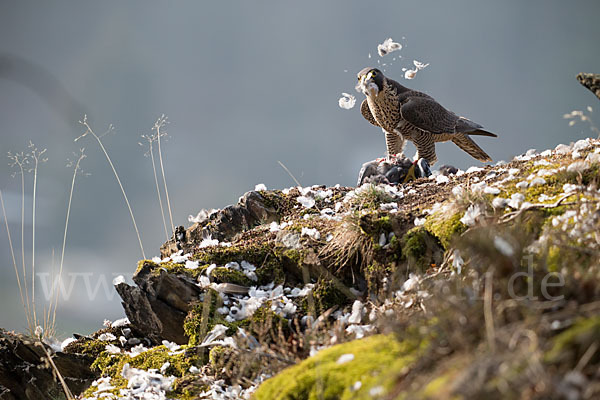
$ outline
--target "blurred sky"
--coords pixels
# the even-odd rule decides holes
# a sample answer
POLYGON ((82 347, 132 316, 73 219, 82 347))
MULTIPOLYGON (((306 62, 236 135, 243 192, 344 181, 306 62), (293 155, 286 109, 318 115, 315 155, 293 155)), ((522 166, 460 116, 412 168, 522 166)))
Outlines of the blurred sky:
MULTIPOLYGON (((448 108, 479 123, 500 137, 476 139, 495 160, 508 159, 531 148, 541 150, 589 136, 589 128, 581 123, 569 127, 562 114, 598 103, 597 99, 574 80, 577 72, 600 72, 599 25, 600 2, 539 0, 483 1, 260 1, 58 1, 2 0, 0 16, 0 189, 4 193, 9 223, 20 267, 20 177, 13 177, 6 153, 26 150, 29 139, 47 151, 48 160, 38 172, 36 263, 39 272, 48 272, 58 265, 72 170, 65 167, 73 151, 85 146, 87 157, 81 166, 92 175, 77 178, 65 259, 66 288, 73 284, 71 296, 59 304, 58 331, 63 336, 73 331, 84 333, 99 329, 104 318, 115 319, 124 315, 110 282, 118 273, 130 277, 141 254, 119 187, 97 144, 87 138, 73 142, 83 131, 78 121, 85 113, 98 134, 114 123, 115 131, 103 138, 131 201, 148 258, 155 255, 165 239, 150 161, 138 143, 142 134, 150 134, 153 123, 163 112, 170 118, 163 153, 175 223, 188 226, 187 217, 203 208, 223 208, 260 182, 277 189, 294 183, 276 161, 281 160, 303 184, 354 185, 361 164, 385 154, 383 134, 360 117, 359 105, 364 97, 354 91, 357 70, 386 62, 386 74, 408 86, 429 93, 448 108), (377 45, 390 36, 405 48, 380 59, 377 45), (431 64, 411 81, 402 80, 402 67, 411 67, 414 59, 431 64), (357 107, 349 111, 337 107, 342 91, 357 95, 357 107)), ((0 328, 23 330, 25 325, 3 221, 0 236, 0 328)), ((439 162, 464 167, 480 164, 449 143, 438 145, 439 162)), ((26 254, 31 255, 31 174, 26 174, 26 254)), ((43 304, 43 284, 37 281, 38 304, 43 304)))

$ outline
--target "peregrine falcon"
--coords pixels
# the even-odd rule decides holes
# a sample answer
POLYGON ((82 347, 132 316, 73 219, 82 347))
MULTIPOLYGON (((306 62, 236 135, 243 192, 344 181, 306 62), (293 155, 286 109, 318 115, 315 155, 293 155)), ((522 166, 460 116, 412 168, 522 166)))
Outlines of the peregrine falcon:
POLYGON ((437 161, 435 150, 435 142, 452 141, 459 147, 473 157, 483 162, 492 160, 468 135, 477 135, 497 137, 494 133, 483 130, 481 125, 459 116, 441 106, 437 101, 427 94, 407 88, 395 81, 385 77, 381 71, 375 68, 365 68, 358 73, 358 82, 356 89, 367 97, 361 104, 361 112, 364 118, 372 124, 382 128, 385 135, 388 159, 403 154, 406 139, 412 141, 418 150, 413 160, 420 166, 423 158, 431 166, 437 161))

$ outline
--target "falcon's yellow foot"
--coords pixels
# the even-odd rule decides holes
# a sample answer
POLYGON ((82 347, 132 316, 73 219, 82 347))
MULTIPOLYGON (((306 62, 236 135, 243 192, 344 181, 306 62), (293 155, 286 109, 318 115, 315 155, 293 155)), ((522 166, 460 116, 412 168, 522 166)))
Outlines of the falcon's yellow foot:
POLYGON ((416 160, 411 166, 407 172, 407 173, 403 181, 403 185, 404 184, 417 179, 415 172, 416 160))
POLYGON ((431 172, 429 164, 427 160, 423 158, 420 158, 412 163, 411 167, 408 170, 403 183, 406 183, 410 181, 415 180, 419 178, 431 176, 431 172))

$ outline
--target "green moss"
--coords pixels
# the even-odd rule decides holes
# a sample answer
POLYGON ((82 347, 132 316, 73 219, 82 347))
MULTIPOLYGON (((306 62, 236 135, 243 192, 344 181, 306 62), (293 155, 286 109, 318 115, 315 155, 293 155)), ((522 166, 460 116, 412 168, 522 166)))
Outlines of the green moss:
POLYGON ((539 196, 544 194, 553 198, 541 203, 554 203, 558 197, 563 194, 563 185, 567 183, 588 185, 597 179, 599 168, 599 164, 594 164, 588 169, 581 173, 564 169, 552 175, 543 176, 545 183, 541 185, 532 186, 525 189, 516 188, 516 184, 542 169, 556 169, 562 165, 554 164, 545 166, 543 165, 534 166, 531 162, 524 165, 523 171, 518 178, 506 184, 503 188, 500 196, 508 198, 515 193, 522 193, 525 197, 525 201, 533 203, 539 203, 539 196))
POLYGON ((418 397, 424 399, 434 399, 445 398, 439 394, 446 390, 454 374, 447 374, 442 375, 435 378, 426 385, 418 397))
POLYGON ((263 203, 267 208, 271 208, 277 211, 281 209, 282 198, 283 199, 285 198, 283 194, 280 190, 271 190, 267 191, 263 191, 259 193, 263 199, 263 203))
POLYGON ((284 333, 288 333, 290 332, 288 320, 282 317, 271 310, 272 301, 268 301, 254 312, 249 321, 249 326, 252 333, 264 337, 265 333, 270 333, 273 339, 278 335, 280 331, 284 333))
POLYGON ((548 249, 547 260, 546 258, 547 267, 550 272, 557 272, 561 270, 562 264, 562 257, 561 252, 559 247, 553 245, 548 249))
POLYGON ((417 227, 408 231, 402 238, 402 253, 406 258, 409 264, 409 268, 418 270, 424 272, 434 264, 440 263, 442 254, 440 241, 429 233, 424 227, 417 227))
POLYGON ((371 237, 374 242, 378 244, 379 237, 381 233, 386 233, 386 234, 392 230, 391 220, 389 214, 380 211, 377 209, 361 213, 361 215, 354 217, 358 219, 358 225, 363 232, 371 237))
POLYGON ((181 378, 177 378, 173 384, 173 390, 166 395, 170 398, 181 400, 195 400, 199 398, 200 394, 208 390, 209 386, 203 383, 202 379, 199 379, 197 375, 189 375, 189 374, 181 378))
MULTIPOLYGON (((546 180, 545 184, 529 187, 524 191, 525 201, 533 203, 539 203, 539 199, 540 195, 544 194, 551 197, 561 195, 563 191, 562 185, 567 182, 559 179, 561 178, 553 175, 551 176, 542 177, 546 180)), ((545 202, 551 203, 555 202, 556 198, 551 199, 545 202)))
POLYGON ((103 352, 104 352, 107 344, 119 345, 118 337, 122 335, 122 328, 118 327, 112 328, 104 328, 92 334, 91 337, 82 337, 66 346, 63 351, 67 353, 74 353, 86 355, 95 358, 103 352), (104 334, 111 334, 115 336, 115 339, 110 341, 102 340, 98 340, 98 337, 104 334))
POLYGON ((548 214, 543 211, 545 210, 534 210, 523 214, 519 219, 517 223, 514 227, 519 230, 517 235, 526 237, 528 242, 538 237, 549 218, 548 214))
POLYGON ((567 210, 567 206, 563 205, 560 206, 551 208, 547 208, 542 210, 547 217, 555 216, 565 214, 563 213, 567 210))
POLYGON ((152 270, 153 269, 158 267, 158 264, 157 264, 150 260, 140 260, 139 262, 138 260, 137 267, 135 273, 136 274, 137 274, 145 267, 146 267, 152 270))
POLYGON ((231 322, 226 321, 223 315, 222 315, 215 310, 222 305, 220 297, 216 291, 211 289, 204 294, 206 297, 210 292, 210 308, 205 316, 204 311, 204 301, 200 301, 192 304, 190 309, 184 321, 184 333, 189 339, 188 344, 192 346, 200 344, 206 334, 212 330, 216 324, 220 324, 227 327, 226 335, 230 336, 236 333, 239 327, 246 327, 251 324, 251 319, 231 322))
POLYGON ((401 249, 401 243, 397 236, 395 235, 394 235, 390 238, 389 243, 389 248, 395 251, 399 249, 401 249))
POLYGON ((185 319, 183 328, 185 335, 189 337, 188 345, 198 345, 201 341, 206 333, 210 331, 217 323, 222 322, 215 320, 221 315, 216 312, 217 302, 219 298, 218 293, 210 289, 209 291, 205 292, 204 296, 210 296, 210 308, 205 316, 204 309, 205 305, 204 302, 197 302, 193 304, 185 319))
POLYGON ((209 361, 214 371, 218 371, 224 367, 229 361, 235 351, 234 349, 230 347, 218 346, 214 346, 209 353, 209 361))
POLYGON ((302 263, 303 255, 300 251, 293 249, 287 249, 282 252, 282 257, 299 266, 302 263))
POLYGON ((454 236, 462 233, 468 228, 459 220, 463 217, 461 213, 457 213, 450 216, 441 213, 437 213, 427 217, 424 227, 429 233, 438 238, 444 249, 448 249, 454 236))
POLYGON ((362 270, 367 282, 367 286, 369 290, 374 293, 378 293, 378 291, 382 286, 383 278, 387 277, 392 271, 392 263, 382 263, 375 260, 362 270))
POLYGON ((245 245, 233 245, 228 247, 222 246, 212 246, 201 249, 198 253, 194 254, 192 258, 207 264, 225 265, 230 262, 237 262, 246 261, 256 265, 261 265, 264 260, 271 252, 270 246, 267 244, 249 244, 245 245))
MULTIPOLYGON (((325 279, 320 279, 315 285, 312 293, 315 305, 317 315, 319 315, 323 312, 334 306, 340 307, 349 303, 351 299, 346 296, 337 286, 336 283, 331 280, 325 279)), ((303 308, 308 309, 308 297, 306 297, 302 300, 303 308)))
POLYGON ((374 220, 374 229, 375 233, 379 233, 379 234, 384 232, 386 233, 388 232, 392 229, 390 217, 389 215, 383 215, 379 214, 377 219, 374 220))
MULTIPOLYGON (((111 384, 116 388, 108 392, 118 394, 120 389, 127 387, 127 380, 121 376, 124 364, 128 363, 132 367, 145 370, 154 369, 160 369, 167 361, 170 365, 164 370, 164 375, 169 376, 183 377, 188 372, 190 367, 194 366, 199 367, 206 363, 206 356, 197 348, 186 346, 182 346, 182 352, 177 354, 169 354, 171 351, 164 346, 157 346, 134 357, 130 357, 125 354, 112 354, 105 351, 98 356, 92 365, 92 369, 99 372, 103 376, 111 376, 111 384)), ((92 386, 83 394, 83 397, 90 396, 97 389, 92 386)))
POLYGON ((71 343, 64 349, 64 352, 71 353, 75 353, 88 355, 94 357, 94 358, 104 351, 106 346, 107 342, 98 340, 81 339, 71 343))
POLYGON ((140 260, 135 273, 141 272, 143 268, 148 268, 151 273, 156 275, 160 274, 160 270, 164 270, 169 273, 176 274, 183 274, 191 277, 197 279, 208 266, 209 265, 205 265, 196 269, 191 269, 185 268, 185 263, 180 263, 166 262, 158 264, 150 260, 140 260))
POLYGON ((240 285, 245 286, 251 286, 255 284, 253 281, 240 271, 235 270, 230 268, 222 267, 217 267, 212 270, 211 275, 217 283, 231 283, 240 285))
POLYGON ((254 399, 258 400, 309 399, 368 399, 373 398, 369 393, 372 388, 380 386, 384 393, 392 388, 400 371, 408 367, 417 360, 425 346, 407 341, 399 342, 393 335, 376 335, 367 338, 337 345, 322 351, 297 365, 288 368, 281 372, 273 378, 266 381, 255 392, 254 399), (351 354, 355 357, 349 362, 337 363, 341 355, 351 354), (353 391, 353 386, 360 381, 361 385, 360 389, 353 391))
MULTIPOLYGON (((589 348, 600 336, 600 315, 588 318, 584 318, 577 320, 573 326, 556 336, 552 341, 552 346, 545 356, 545 361, 552 363, 560 362, 564 364, 567 363, 572 366, 580 360, 583 355, 589 348)), ((594 363, 599 361, 600 355, 596 353, 590 362, 594 363)))
POLYGON ((238 262, 247 261, 257 267, 256 273, 258 278, 258 282, 252 282, 252 285, 263 285, 272 282, 281 283, 285 280, 283 270, 286 262, 293 262, 275 248, 271 242, 265 241, 264 242, 238 245, 227 247, 219 246, 203 248, 191 258, 207 264, 214 264, 223 266, 230 262, 238 262))
MULTIPOLYGON (((598 263, 598 252, 591 249, 579 242, 577 238, 570 237, 560 229, 552 226, 547 222, 544 227, 544 235, 550 237, 546 254, 545 264, 549 272, 560 272, 564 269, 568 270, 570 275, 578 276, 581 274, 592 277, 593 280, 597 280, 594 266, 598 263)), ((549 217, 548 221, 552 221, 549 217)))

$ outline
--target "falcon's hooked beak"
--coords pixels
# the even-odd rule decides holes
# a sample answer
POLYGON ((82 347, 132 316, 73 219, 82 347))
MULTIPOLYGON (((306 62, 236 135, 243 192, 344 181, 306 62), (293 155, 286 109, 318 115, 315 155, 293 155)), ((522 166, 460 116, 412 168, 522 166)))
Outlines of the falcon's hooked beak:
POLYGON ((378 95, 379 91, 379 87, 378 86, 373 79, 374 75, 374 71, 370 71, 370 72, 359 77, 358 83, 355 88, 358 91, 362 93, 366 96, 374 97, 378 95))

